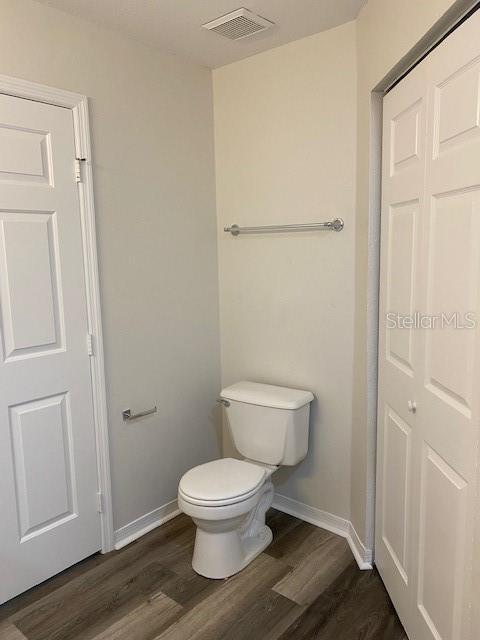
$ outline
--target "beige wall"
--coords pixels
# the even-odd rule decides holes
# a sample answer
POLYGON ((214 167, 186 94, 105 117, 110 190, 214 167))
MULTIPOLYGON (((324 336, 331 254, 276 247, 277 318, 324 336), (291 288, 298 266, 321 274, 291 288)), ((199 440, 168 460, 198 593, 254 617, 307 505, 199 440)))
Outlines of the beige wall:
POLYGON ((296 468, 282 469, 276 478, 277 490, 282 494, 343 517, 350 517, 350 466, 354 282, 356 101, 355 27, 352 23, 269 51, 214 71, 214 92, 218 229, 228 224, 253 225, 322 221, 338 216, 345 218, 345 231, 339 234, 325 232, 234 237, 218 232, 220 282, 222 377, 225 385, 243 378, 308 389, 315 393, 308 458, 296 468))
POLYGON ((356 206, 357 210, 355 249, 355 327, 353 408, 351 498, 351 519, 362 540, 371 545, 371 533, 366 515, 368 484, 375 463, 372 449, 368 450, 369 438, 367 423, 367 304, 368 244, 368 224, 369 210, 372 200, 369 186, 372 146, 371 92, 382 79, 453 4, 453 0, 430 0, 426 1, 412 0, 369 0, 357 19, 358 105, 357 184, 356 206))
MULTIPOLYGON (((311 388, 316 396, 310 454, 298 469, 281 473, 278 491, 308 504, 351 519, 361 539, 370 547, 372 542, 367 512, 375 461, 367 415, 367 326, 368 232, 369 208, 374 205, 370 185, 373 126, 371 111, 371 91, 454 3, 450 0, 415 1, 369 0, 354 23, 310 37, 214 71, 217 198, 219 228, 228 223, 265 224, 288 221, 299 222, 342 214, 348 224, 342 236, 285 236, 232 239, 219 233, 222 368, 224 385, 244 377, 311 388), (356 194, 351 191, 356 180, 356 194)), ((369 417, 375 412, 372 400, 369 417)))
POLYGON ((146 47, 74 17, 27 0, 2 0, 0 7, 0 73, 18 77, 86 94, 90 99, 101 287, 106 356, 115 527, 117 528, 175 498, 179 475, 191 466, 215 457, 218 452, 212 409, 219 386, 218 309, 211 71, 146 47), (129 426, 121 421, 122 408, 143 409, 157 403, 159 411, 155 417, 129 426))

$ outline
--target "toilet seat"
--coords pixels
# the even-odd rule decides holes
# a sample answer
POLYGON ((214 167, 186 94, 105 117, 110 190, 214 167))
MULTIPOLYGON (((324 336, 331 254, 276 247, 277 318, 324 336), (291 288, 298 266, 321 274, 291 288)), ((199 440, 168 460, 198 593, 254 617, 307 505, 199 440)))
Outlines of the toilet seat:
POLYGON ((179 484, 179 494, 184 501, 193 505, 213 507, 220 507, 235 504, 247 500, 256 493, 263 484, 267 473, 263 467, 241 460, 229 458, 224 458, 200 465, 185 473, 179 484))

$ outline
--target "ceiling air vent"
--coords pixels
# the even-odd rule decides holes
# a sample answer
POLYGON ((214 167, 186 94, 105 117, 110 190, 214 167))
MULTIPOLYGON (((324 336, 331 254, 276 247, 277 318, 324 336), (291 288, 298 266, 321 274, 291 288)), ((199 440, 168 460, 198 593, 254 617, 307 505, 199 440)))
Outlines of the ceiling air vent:
POLYGON ((205 28, 232 40, 237 40, 245 38, 265 30, 273 26, 272 22, 255 14, 244 8, 240 8, 219 18, 202 25, 205 28))

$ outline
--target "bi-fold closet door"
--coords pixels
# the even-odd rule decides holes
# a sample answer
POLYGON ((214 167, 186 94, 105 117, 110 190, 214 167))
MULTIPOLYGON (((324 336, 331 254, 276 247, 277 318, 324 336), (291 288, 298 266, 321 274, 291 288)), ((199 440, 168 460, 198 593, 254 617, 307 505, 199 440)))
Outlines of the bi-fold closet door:
POLYGON ((458 28, 391 91, 385 96, 383 122, 382 217, 380 311, 376 563, 411 640, 465 640, 476 637, 469 625, 472 574, 474 526, 478 481, 480 367, 480 11, 458 28))

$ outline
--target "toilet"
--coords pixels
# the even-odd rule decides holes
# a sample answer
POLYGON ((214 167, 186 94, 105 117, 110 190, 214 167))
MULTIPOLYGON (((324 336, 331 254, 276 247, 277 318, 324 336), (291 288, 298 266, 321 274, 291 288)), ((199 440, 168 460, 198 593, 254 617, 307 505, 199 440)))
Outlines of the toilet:
POLYGON ((272 532, 265 522, 265 514, 273 502, 274 490, 271 477, 280 465, 294 466, 307 456, 310 404, 314 398, 312 392, 246 381, 237 383, 222 390, 219 400, 225 408, 228 425, 236 448, 245 459, 223 458, 194 467, 182 476, 178 490, 178 503, 180 510, 191 517, 197 527, 192 566, 197 573, 208 578, 221 579, 239 572, 272 542, 272 532))

